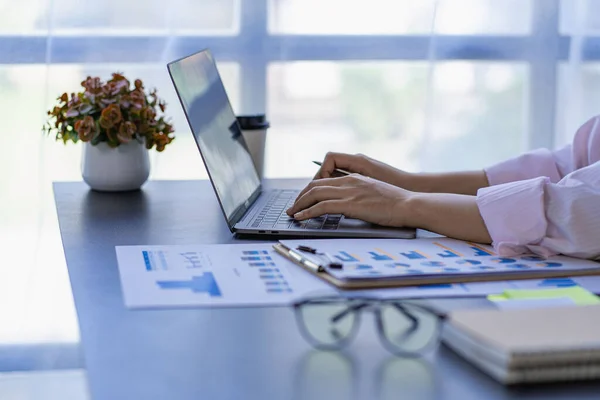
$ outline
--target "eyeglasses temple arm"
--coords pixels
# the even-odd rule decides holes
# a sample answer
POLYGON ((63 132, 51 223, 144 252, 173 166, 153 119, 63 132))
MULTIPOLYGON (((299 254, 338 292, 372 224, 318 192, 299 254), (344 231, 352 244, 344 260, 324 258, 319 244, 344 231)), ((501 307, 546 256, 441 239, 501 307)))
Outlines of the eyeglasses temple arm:
POLYGON ((354 305, 350 307, 348 307, 343 311, 331 317, 331 322, 335 323, 347 315, 351 312, 355 312, 368 305, 367 303, 362 303, 360 304, 354 305))

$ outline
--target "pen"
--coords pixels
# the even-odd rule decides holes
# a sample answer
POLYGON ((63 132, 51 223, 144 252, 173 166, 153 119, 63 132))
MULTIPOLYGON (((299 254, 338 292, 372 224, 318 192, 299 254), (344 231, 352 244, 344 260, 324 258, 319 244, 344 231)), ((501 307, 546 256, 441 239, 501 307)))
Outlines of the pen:
POLYGON ((325 252, 317 252, 317 250, 311 247, 302 245, 297 246, 297 250, 321 256, 327 259, 328 263, 328 267, 332 268, 333 269, 341 269, 343 268, 343 264, 336 260, 327 253, 325 252))
MULTIPOLYGON (((349 175, 352 173, 350 172, 339 168, 335 168, 335 171, 343 175, 349 175)), ((313 161, 313 163, 318 164, 316 165, 322 166, 322 163, 318 161, 313 161)))
POLYGON ((286 247, 279 243, 278 243, 273 246, 276 252, 280 253, 284 256, 288 256, 294 259, 298 263, 308 267, 316 272, 325 272, 325 270, 322 266, 315 263, 302 256, 302 255, 295 251, 286 247))

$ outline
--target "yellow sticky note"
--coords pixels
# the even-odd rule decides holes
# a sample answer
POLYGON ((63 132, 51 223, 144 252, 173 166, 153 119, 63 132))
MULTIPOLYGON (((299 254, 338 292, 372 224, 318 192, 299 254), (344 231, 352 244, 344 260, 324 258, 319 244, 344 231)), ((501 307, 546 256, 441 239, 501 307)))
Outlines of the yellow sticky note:
POLYGON ((600 297, 599 297, 579 286, 573 286, 575 287, 550 289, 528 290, 521 290, 517 289, 504 291, 502 294, 488 296, 488 299, 492 301, 519 300, 534 299, 567 298, 571 299, 576 305, 588 305, 600 303, 600 297))

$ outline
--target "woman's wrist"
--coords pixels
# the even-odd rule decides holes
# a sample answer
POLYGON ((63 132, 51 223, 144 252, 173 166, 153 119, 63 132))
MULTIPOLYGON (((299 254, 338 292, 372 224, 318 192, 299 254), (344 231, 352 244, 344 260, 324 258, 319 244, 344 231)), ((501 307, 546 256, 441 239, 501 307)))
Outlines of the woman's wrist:
POLYGON ((427 199, 429 195, 428 193, 414 192, 410 192, 404 200, 399 205, 399 213, 404 216, 404 227, 414 228, 429 229, 425 226, 427 221, 422 214, 429 206, 427 199))
POLYGON ((399 186, 411 191, 423 193, 449 193, 475 196, 480 188, 489 186, 486 173, 482 170, 480 171, 470 171, 446 173, 405 173, 398 175, 399 186))
POLYGON ((412 192, 423 192, 421 190, 424 186, 421 181, 420 174, 407 172, 400 170, 395 170, 393 176, 387 182, 393 185, 412 192))
POLYGON ((422 193, 410 192, 403 201, 399 202, 399 207, 397 211, 403 215, 403 225, 407 227, 424 229, 457 239, 468 240, 486 243, 491 243, 491 238, 477 205, 475 196, 443 193, 422 193))

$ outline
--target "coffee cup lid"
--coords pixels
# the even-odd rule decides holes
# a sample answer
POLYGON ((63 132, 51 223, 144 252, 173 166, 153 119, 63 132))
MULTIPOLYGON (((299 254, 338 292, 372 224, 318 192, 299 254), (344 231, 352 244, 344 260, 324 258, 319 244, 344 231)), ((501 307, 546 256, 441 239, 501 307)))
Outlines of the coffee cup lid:
POLYGON ((256 115, 245 115, 237 116, 237 120, 242 130, 254 130, 265 129, 269 127, 270 125, 266 118, 265 114, 258 114, 256 115))

